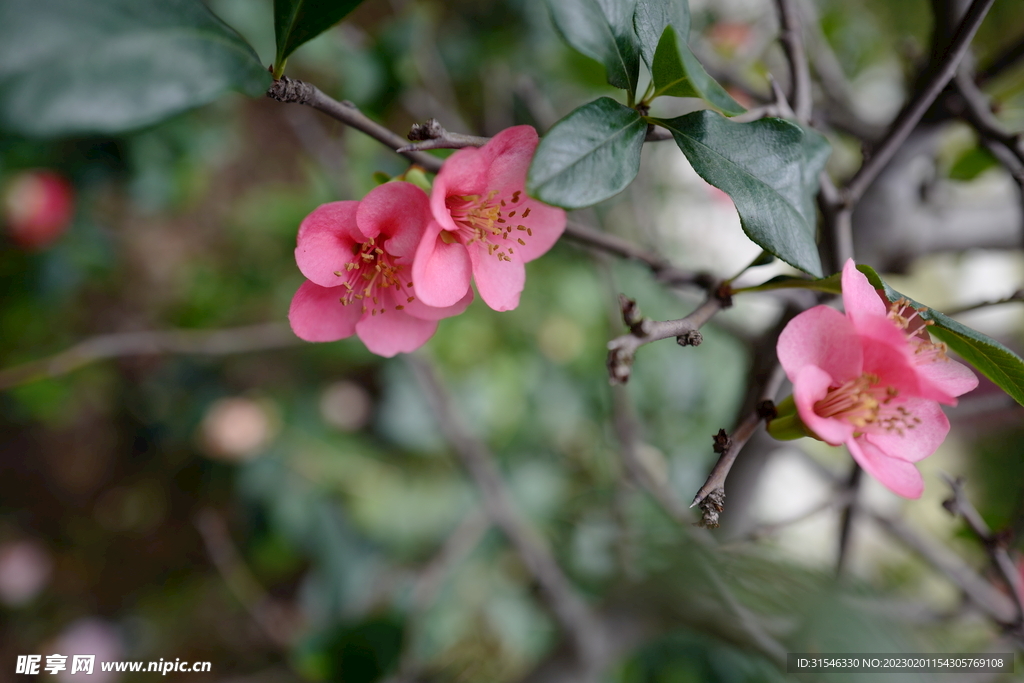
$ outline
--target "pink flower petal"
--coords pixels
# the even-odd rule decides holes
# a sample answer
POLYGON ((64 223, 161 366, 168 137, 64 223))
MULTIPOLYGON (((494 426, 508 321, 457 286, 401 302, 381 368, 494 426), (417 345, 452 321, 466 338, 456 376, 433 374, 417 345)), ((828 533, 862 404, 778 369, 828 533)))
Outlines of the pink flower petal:
POLYGON ((463 298, 454 305, 446 307, 435 307, 424 304, 420 299, 415 299, 411 302, 407 302, 403 304, 405 313, 414 317, 426 320, 437 320, 461 314, 468 306, 474 298, 473 290, 470 287, 463 298))
POLYGON ((356 224, 356 212, 359 202, 353 201, 341 201, 321 205, 303 220, 299 228, 295 256, 298 267, 306 278, 323 287, 331 287, 340 284, 341 278, 334 273, 345 270, 344 266, 353 260, 353 246, 364 241, 364 237, 359 231, 356 224))
POLYGON ((372 353, 386 357, 392 357, 398 353, 406 353, 414 351, 424 344, 437 330, 437 322, 433 320, 424 320, 407 315, 404 311, 393 310, 392 306, 386 312, 375 315, 366 315, 356 325, 356 333, 372 353))
POLYGON ((793 380, 794 400, 800 417, 804 424, 821 439, 832 445, 839 445, 851 438, 854 431, 853 425, 842 419, 821 417, 815 412, 814 404, 825 397, 828 389, 835 382, 829 374, 817 366, 807 365, 802 368, 793 380))
POLYGON ((927 381, 921 371, 924 366, 916 362, 913 350, 905 335, 888 319, 874 316, 865 316, 857 323, 864 355, 863 371, 878 376, 881 384, 896 389, 901 396, 909 397, 913 396, 937 401, 949 404, 955 403, 955 399, 941 387, 927 381))
POLYGON ((520 125, 503 130, 492 138, 484 147, 480 148, 480 155, 488 165, 487 178, 487 190, 498 190, 502 198, 524 188, 527 172, 540 138, 533 127, 526 125, 520 125))
POLYGON ((888 456, 862 437, 854 439, 849 439, 846 444, 853 458, 865 471, 893 492, 903 497, 915 499, 920 497, 923 492, 924 486, 923 478, 913 464, 905 460, 888 456))
POLYGON ((843 268, 841 277, 843 302, 847 315, 857 324, 862 316, 878 316, 885 317, 887 313, 887 308, 878 292, 870 283, 865 275, 856 269, 856 265, 852 259, 848 259, 843 268))
POLYGON ((521 256, 524 262, 529 262, 541 256, 551 249, 564 232, 566 224, 566 212, 559 208, 549 206, 539 201, 528 198, 525 193, 521 196, 526 200, 520 202, 520 213, 530 211, 527 219, 512 219, 520 221, 531 230, 532 235, 524 235, 519 231, 514 232, 513 236, 523 238, 525 245, 515 246, 515 253, 521 256))
POLYGON ((412 257, 431 218, 429 199, 423 190, 408 182, 388 182, 373 189, 359 203, 356 221, 361 232, 368 238, 376 238, 381 234, 386 238, 383 249, 396 258, 396 262, 402 264, 411 263, 412 257))
MULTIPOLYGON (((918 372, 923 381, 952 397, 960 396, 976 388, 979 382, 978 378, 972 370, 963 364, 950 359, 940 360, 917 365, 918 372)), ((950 404, 955 406, 955 400, 950 404)))
POLYGON ((321 342, 334 341, 348 337, 355 333, 357 322, 361 315, 361 307, 355 303, 344 307, 339 300, 346 290, 342 287, 325 288, 307 280, 294 295, 289 312, 289 321, 294 332, 301 339, 313 342, 321 342))
POLYGON ((472 269, 471 261, 466 247, 459 243, 446 243, 440 238, 441 226, 438 222, 430 222, 417 249, 413 263, 412 276, 416 298, 426 305, 441 308, 452 306, 463 300, 470 288, 472 269))
POLYGON ((478 243, 467 247, 477 288, 481 297, 488 306, 497 311, 513 310, 517 307, 525 282, 525 266, 522 261, 515 257, 510 260, 499 260, 497 255, 488 255, 487 249, 478 243))
POLYGON ((889 457, 915 462, 919 461, 935 452, 948 434, 950 427, 948 420, 936 401, 913 398, 895 402, 886 407, 890 409, 903 408, 907 413, 910 420, 914 418, 921 421, 902 431, 869 428, 863 438, 889 457))
POLYGON ((487 183, 490 157, 483 155, 481 149, 471 148, 464 148, 457 151, 448 158, 435 178, 430 195, 430 206, 433 217, 444 230, 456 231, 456 226, 450 215, 446 202, 448 196, 486 196, 488 189, 487 183))
POLYGON ((777 347, 778 359, 792 382, 805 366, 814 366, 821 368, 838 384, 860 375, 862 362, 861 347, 853 325, 845 315, 827 306, 817 306, 799 314, 790 321, 779 337, 777 347))

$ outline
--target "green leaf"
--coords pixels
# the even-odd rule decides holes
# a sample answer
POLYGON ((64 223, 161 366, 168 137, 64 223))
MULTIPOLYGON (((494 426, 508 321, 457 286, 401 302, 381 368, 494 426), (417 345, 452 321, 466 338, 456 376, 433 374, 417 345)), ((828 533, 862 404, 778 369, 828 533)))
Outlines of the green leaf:
POLYGON ((700 97, 724 113, 734 115, 746 111, 706 71, 690 50, 685 40, 673 26, 667 26, 658 42, 651 69, 655 88, 652 98, 664 95, 682 97, 700 97))
POLYGON ((967 150, 956 159, 949 171, 949 178, 958 181, 969 181, 973 180, 986 171, 998 165, 998 161, 990 151, 983 147, 974 147, 967 150))
POLYGON ((636 93, 639 70, 639 47, 633 25, 633 18, 636 0, 547 0, 556 27, 567 43, 581 53, 601 63, 606 69, 608 82, 613 86, 627 90, 631 96, 636 93))
POLYGON ((733 293, 755 292, 794 288, 807 289, 834 294, 841 294, 841 273, 836 273, 826 278, 810 279, 784 275, 774 277, 759 285, 734 289, 733 293))
POLYGON ((288 56, 304 43, 309 41, 340 21, 362 2, 362 0, 274 0, 274 14, 276 43, 275 76, 280 77, 288 56))
POLYGON ((817 178, 826 158, 823 152, 824 139, 810 135, 794 123, 772 118, 746 123, 731 122, 714 112, 705 110, 668 120, 651 119, 669 130, 697 173, 706 181, 730 195, 737 209, 743 229, 750 239, 785 262, 818 277, 823 274, 816 245, 816 216, 813 203, 813 194, 817 187, 817 178))
POLYGON ((177 113, 210 102, 228 90, 237 90, 254 97, 263 95, 272 80, 253 50, 238 34, 212 14, 200 0, 3 0, 0 4, 0 120, 0 128, 25 135, 48 136, 93 133, 112 134, 156 123, 177 113))
POLYGON ((637 111, 605 97, 579 107, 560 121, 542 138, 530 167, 526 187, 529 194, 549 204, 569 209, 586 207, 613 196, 629 185, 638 173, 640 157, 648 125, 637 111))
POLYGON ((690 30, 690 14, 687 0, 638 0, 634 16, 634 26, 644 61, 649 68, 653 68, 656 49, 666 28, 671 25, 686 43, 690 30))
POLYGON ((886 297, 891 303, 904 298, 920 312, 921 318, 933 322, 928 331, 967 361, 1019 403, 1024 406, 1024 359, 997 341, 903 295, 886 284, 871 267, 859 264, 858 269, 866 275, 873 286, 884 291, 886 297))

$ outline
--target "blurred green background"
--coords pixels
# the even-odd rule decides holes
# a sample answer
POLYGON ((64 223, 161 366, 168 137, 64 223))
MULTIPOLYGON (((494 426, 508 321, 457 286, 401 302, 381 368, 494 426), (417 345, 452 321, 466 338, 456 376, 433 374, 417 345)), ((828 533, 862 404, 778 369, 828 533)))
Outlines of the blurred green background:
MULTIPOLYGON (((111 659, 211 661, 211 674, 170 674, 178 680, 367 682, 381 680, 491 682, 520 680, 558 649, 561 636, 531 578, 501 535, 483 520, 477 495, 442 436, 406 360, 372 357, 356 338, 329 344, 302 344, 286 330, 288 302, 303 279, 292 258, 297 225, 319 203, 360 197, 375 185, 373 173, 401 174, 406 162, 377 143, 308 108, 233 94, 159 124, 114 137, 32 138, 0 133, 0 185, 36 168, 57 171, 74 187, 74 214, 65 232, 48 244, 29 249, 7 234, 0 243, 0 368, 44 358, 95 336, 154 330, 225 330, 232 344, 266 349, 234 352, 124 355, 0 392, 0 681, 15 680, 15 656, 89 646, 111 659)), ((854 538, 852 572, 840 583, 833 579, 838 518, 834 509, 750 540, 751 531, 814 506, 834 489, 809 462, 844 477, 850 459, 841 448, 759 445, 766 463, 754 484, 731 491, 725 526, 712 534, 673 522, 622 472, 604 363, 607 340, 621 333, 614 295, 626 291, 651 318, 681 318, 699 301, 698 293, 668 291, 641 267, 562 243, 530 266, 520 308, 500 315, 477 300, 462 317, 445 320, 422 353, 435 362, 465 420, 495 454, 514 497, 586 599, 621 623, 625 650, 602 680, 635 683, 787 680, 742 623, 750 617, 793 651, 1007 652, 1016 647, 926 564, 865 521, 854 538)), ((413 122, 436 116, 449 130, 487 135, 521 122, 543 129, 598 93, 614 95, 598 66, 561 43, 540 0, 368 0, 342 23, 295 52, 287 70, 403 134, 413 122)), ((628 388, 641 428, 641 456, 650 474, 688 502, 715 460, 709 436, 737 421, 751 361, 751 344, 781 313, 778 299, 745 299, 705 330, 703 346, 684 350, 667 341, 641 350, 628 388)), ((965 475, 974 501, 993 527, 1024 531, 1024 413, 987 383, 953 413, 953 438, 922 466, 929 487, 922 501, 904 502, 869 484, 864 504, 905 520, 988 576, 983 549, 938 505, 946 494, 938 472, 965 475)), ((695 179, 676 150, 653 144, 646 151, 639 181, 620 196, 572 218, 657 249, 680 264, 730 276, 759 252, 741 234, 730 205, 695 179)), ((816 32, 830 45, 871 125, 896 112, 930 43, 929 3, 823 0, 815 4, 816 32)), ((784 74, 772 3, 762 0, 693 2, 694 45, 756 92, 767 92, 766 73, 784 74)), ((939 308, 1007 294, 1024 283, 1024 258, 1019 248, 941 254, 909 262, 896 287, 939 308)), ((949 124, 942 132, 934 159, 941 188, 985 195, 1006 180, 965 129, 949 124)), ((270 62, 274 51, 272 5, 267 0, 210 0, 209 7, 270 62)), ((975 43, 979 64, 1019 38, 1024 5, 999 0, 975 43)), ((1008 126, 1024 126, 1024 69, 1011 69, 990 84, 1008 126)), ((1011 305, 977 326, 1020 350, 1024 319, 1011 305)), ((836 125, 831 169, 839 178, 857 167, 860 142, 836 125)), ((876 676, 873 680, 938 680, 933 676, 876 676)), ((155 674, 122 674, 120 681, 150 680, 155 674)), ((686 112, 695 102, 657 103, 686 112)))

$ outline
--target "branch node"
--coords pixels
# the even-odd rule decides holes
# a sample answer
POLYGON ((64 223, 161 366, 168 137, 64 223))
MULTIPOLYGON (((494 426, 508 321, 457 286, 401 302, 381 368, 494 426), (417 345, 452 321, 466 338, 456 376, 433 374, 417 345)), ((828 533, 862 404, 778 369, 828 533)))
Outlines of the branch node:
POLYGON ((722 282, 715 290, 715 296, 720 303, 722 309, 730 308, 733 304, 733 290, 729 282, 722 282))
POLYGON ((717 434, 713 435, 713 451, 718 454, 724 454, 731 444, 731 440, 725 429, 723 427, 717 434))
POLYGON ((770 399, 766 399, 759 402, 756 407, 756 411, 759 418, 766 421, 770 421, 776 418, 778 414, 774 401, 770 399))
POLYGON ((711 491, 698 505, 702 511, 702 517, 695 525, 706 528, 716 528, 719 526, 720 515, 724 509, 724 505, 725 495, 724 488, 719 487, 711 491))
POLYGON ((681 346, 699 346, 703 341, 702 334, 697 330, 690 330, 676 337, 677 344, 681 346))
POLYGON ((431 118, 423 123, 414 123, 411 127, 407 137, 411 141, 420 141, 436 139, 444 136, 446 132, 439 122, 436 118, 431 118))
POLYGON ((270 88, 266 91, 266 96, 275 100, 286 103, 295 103, 307 105, 311 104, 313 100, 315 91, 314 86, 297 79, 293 79, 287 76, 283 76, 279 79, 274 81, 270 88))
POLYGON ((619 296, 619 302, 624 322, 632 334, 636 336, 641 337, 645 335, 644 324, 645 320, 640 309, 635 300, 631 299, 620 293, 619 296))

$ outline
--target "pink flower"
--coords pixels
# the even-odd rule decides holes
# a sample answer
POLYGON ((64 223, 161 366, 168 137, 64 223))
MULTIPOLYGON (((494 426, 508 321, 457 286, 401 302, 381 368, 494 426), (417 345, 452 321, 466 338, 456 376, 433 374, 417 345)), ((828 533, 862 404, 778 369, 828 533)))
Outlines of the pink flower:
POLYGON ((518 126, 502 131, 481 148, 463 148, 448 158, 434 181, 430 203, 435 222, 428 227, 417 250, 412 272, 423 302, 433 306, 449 306, 460 300, 470 289, 470 278, 474 276, 481 298, 493 309, 500 311, 516 309, 525 280, 525 263, 547 253, 565 229, 566 212, 528 197, 524 189, 527 170, 539 141, 535 130, 529 126, 518 126))
POLYGON ((804 425, 818 438, 833 445, 845 444, 858 464, 892 491, 908 498, 918 498, 923 490, 923 480, 913 463, 933 454, 948 433, 949 423, 938 403, 956 404, 956 397, 976 387, 979 380, 968 368, 945 357, 945 346, 931 342, 917 311, 901 300, 890 309, 850 259, 843 268, 842 287, 846 315, 826 306, 817 306, 796 316, 781 333, 777 348, 779 360, 793 384, 796 409, 804 425))
POLYGON ((289 320, 296 335, 307 341, 334 341, 357 334, 371 352, 387 357, 417 349, 435 333, 438 320, 461 313, 472 299, 472 292, 465 292, 449 306, 430 307, 421 301, 411 276, 413 254, 431 219, 428 197, 420 188, 405 182, 390 182, 375 188, 361 201, 340 201, 319 206, 300 225, 295 253, 299 269, 308 279, 295 294, 289 312, 289 320))

